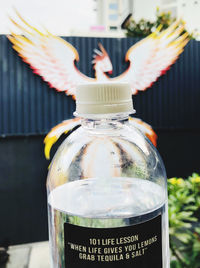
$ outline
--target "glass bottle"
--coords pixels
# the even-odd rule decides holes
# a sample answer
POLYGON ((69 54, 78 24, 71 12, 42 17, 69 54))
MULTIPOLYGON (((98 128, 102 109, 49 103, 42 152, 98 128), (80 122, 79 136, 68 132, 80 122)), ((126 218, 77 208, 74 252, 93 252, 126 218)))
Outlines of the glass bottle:
POLYGON ((167 193, 166 175, 163 163, 156 149, 146 137, 137 129, 128 123, 128 115, 134 112, 132 104, 131 89, 127 83, 92 83, 80 86, 77 90, 76 114, 82 118, 82 126, 67 137, 58 150, 50 166, 47 182, 49 227, 49 234, 52 264, 52 268, 99 268, 103 267, 112 268, 131 268, 135 267, 142 268, 169 268, 167 193))

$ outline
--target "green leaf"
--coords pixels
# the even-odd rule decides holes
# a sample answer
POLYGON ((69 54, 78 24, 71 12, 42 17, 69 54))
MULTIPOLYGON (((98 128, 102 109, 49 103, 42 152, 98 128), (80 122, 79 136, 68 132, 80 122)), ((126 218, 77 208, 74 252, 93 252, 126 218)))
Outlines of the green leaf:
POLYGON ((191 236, 189 234, 185 233, 176 233, 176 238, 180 240, 180 241, 184 243, 188 243, 191 238, 191 236))

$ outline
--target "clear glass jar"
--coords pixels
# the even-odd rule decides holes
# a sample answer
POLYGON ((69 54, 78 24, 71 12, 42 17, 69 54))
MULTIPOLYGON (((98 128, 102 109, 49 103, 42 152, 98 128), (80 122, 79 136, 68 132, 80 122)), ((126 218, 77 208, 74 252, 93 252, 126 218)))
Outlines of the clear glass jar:
POLYGON ((169 268, 169 261, 167 195, 167 185, 165 169, 162 161, 156 149, 146 137, 137 129, 128 123, 128 113, 117 113, 115 114, 107 114, 95 115, 82 119, 82 126, 73 132, 60 146, 50 166, 47 182, 49 225, 49 235, 53 268, 104 267, 132 267, 169 268))

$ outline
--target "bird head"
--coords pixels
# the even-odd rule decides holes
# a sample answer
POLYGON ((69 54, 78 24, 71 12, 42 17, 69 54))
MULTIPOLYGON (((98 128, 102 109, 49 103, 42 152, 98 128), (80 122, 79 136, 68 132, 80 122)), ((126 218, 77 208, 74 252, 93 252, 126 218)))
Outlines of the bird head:
POLYGON ((92 62, 94 65, 94 69, 95 69, 99 68, 103 73, 107 73, 112 74, 113 68, 110 58, 108 54, 101 43, 98 44, 100 50, 96 49, 94 49, 95 54, 93 55, 93 59, 94 58, 92 62))

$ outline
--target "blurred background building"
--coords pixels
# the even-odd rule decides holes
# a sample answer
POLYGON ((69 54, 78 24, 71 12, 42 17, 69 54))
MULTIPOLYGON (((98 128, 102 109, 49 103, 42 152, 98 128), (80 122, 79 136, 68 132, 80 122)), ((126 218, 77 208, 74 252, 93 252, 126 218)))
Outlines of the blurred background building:
POLYGON ((156 14, 156 10, 159 6, 160 12, 171 12, 172 16, 177 18, 181 18, 186 21, 188 30, 200 32, 200 0, 155 0, 151 1, 143 0, 93 0, 95 8, 94 11, 96 14, 96 19, 97 25, 102 26, 101 30, 105 32, 114 32, 122 35, 121 25, 125 18, 130 14, 131 14, 136 21, 143 18, 150 21, 155 20, 156 14))
POLYGON ((44 26, 53 34, 66 36, 70 35, 79 36, 110 36, 117 37, 124 36, 124 33, 121 29, 121 24, 130 13, 136 21, 142 18, 152 21, 155 20, 157 7, 159 7, 161 11, 166 12, 170 11, 174 17, 182 18, 186 21, 188 30, 200 32, 200 0, 83 0, 56 0, 42 0, 29 1, 21 0, 8 0, 1 3, 0 16, 1 23, 0 28, 0 33, 7 34, 9 31, 9 24, 8 15, 14 16, 13 6, 31 23, 38 27, 44 26))
POLYGON ((96 3, 97 19, 97 23, 104 26, 107 31, 117 30, 121 30, 121 24, 128 14, 133 12, 134 1, 130 0, 97 0, 96 3))

